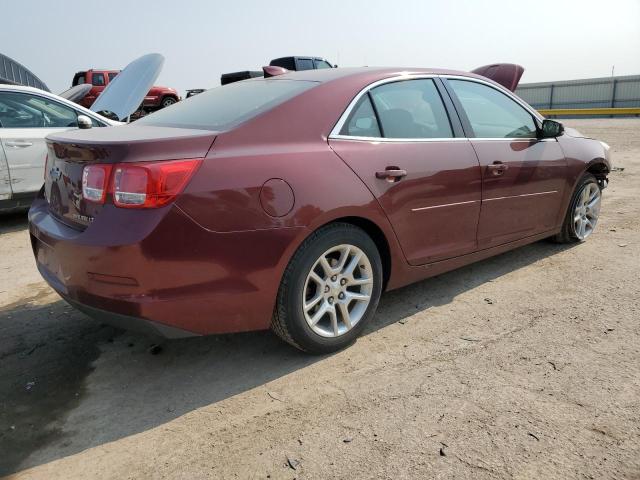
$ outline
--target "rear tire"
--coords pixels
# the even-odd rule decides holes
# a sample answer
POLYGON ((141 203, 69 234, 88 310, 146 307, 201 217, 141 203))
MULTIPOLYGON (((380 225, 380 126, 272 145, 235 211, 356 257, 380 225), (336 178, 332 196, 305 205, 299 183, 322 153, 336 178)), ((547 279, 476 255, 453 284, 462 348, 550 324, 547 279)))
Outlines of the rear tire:
POLYGON ((359 335, 375 313, 382 290, 383 273, 380 255, 373 240, 360 228, 346 223, 334 223, 321 228, 304 241, 292 258, 284 273, 278 293, 271 326, 274 332, 286 342, 305 352, 321 354, 337 351, 351 344, 359 335))
POLYGON ((577 185, 568 208, 560 233, 552 238, 558 243, 573 243, 585 241, 594 230, 598 220, 601 201, 601 188, 595 176, 590 173, 585 173, 580 180, 577 185))

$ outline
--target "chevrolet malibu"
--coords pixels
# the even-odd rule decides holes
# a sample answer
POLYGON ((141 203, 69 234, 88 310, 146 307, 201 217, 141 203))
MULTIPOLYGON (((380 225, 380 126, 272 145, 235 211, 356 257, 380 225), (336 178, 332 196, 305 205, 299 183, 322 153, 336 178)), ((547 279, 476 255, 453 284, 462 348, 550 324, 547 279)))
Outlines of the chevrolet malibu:
POLYGON ((375 313, 381 293, 549 237, 565 243, 584 241, 595 229, 610 166, 608 146, 543 117, 504 86, 476 74, 441 70, 360 68, 303 71, 244 81, 210 90, 123 127, 82 130, 49 136, 45 183, 29 213, 31 242, 40 273, 65 300, 90 316, 118 326, 173 337, 236 332, 272 328, 282 339, 305 351, 319 354, 346 347, 362 332, 375 313))

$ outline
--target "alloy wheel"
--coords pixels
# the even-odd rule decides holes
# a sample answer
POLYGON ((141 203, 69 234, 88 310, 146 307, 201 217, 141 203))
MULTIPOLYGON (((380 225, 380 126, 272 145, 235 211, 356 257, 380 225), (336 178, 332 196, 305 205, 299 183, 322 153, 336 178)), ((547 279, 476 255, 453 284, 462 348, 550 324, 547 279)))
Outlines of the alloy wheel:
POLYGON ((585 185, 579 195, 574 212, 574 225, 576 236, 581 240, 586 239, 593 231, 597 223, 600 210, 601 200, 601 192, 599 187, 596 183, 590 182, 585 185))
POLYGON ((311 329, 320 336, 327 337, 337 337, 343 335, 352 329, 363 317, 372 298, 373 286, 373 270, 369 259, 363 250, 353 245, 342 244, 325 251, 315 262, 306 278, 303 293, 303 306, 304 318, 311 329))

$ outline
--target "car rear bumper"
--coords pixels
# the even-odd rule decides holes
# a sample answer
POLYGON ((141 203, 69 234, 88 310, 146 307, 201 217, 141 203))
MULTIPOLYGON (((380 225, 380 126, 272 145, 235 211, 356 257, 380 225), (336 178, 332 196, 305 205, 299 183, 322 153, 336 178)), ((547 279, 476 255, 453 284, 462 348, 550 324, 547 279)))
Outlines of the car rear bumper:
POLYGON ((94 319, 103 323, 108 324, 123 329, 137 332, 152 336, 159 336, 165 338, 172 339, 192 337, 198 335, 191 332, 187 331, 156 322, 137 317, 119 314, 113 312, 100 309, 80 303, 66 296, 61 295, 70 305, 94 319))
POLYGON ((86 230, 79 231, 62 224, 49 214, 46 201, 38 197, 32 206, 29 215, 31 241, 38 268, 48 284, 70 303, 91 316, 123 328, 174 337, 266 329, 269 325, 281 276, 299 229, 290 228, 224 233, 213 232, 202 228, 176 206, 146 211, 105 208, 86 230))

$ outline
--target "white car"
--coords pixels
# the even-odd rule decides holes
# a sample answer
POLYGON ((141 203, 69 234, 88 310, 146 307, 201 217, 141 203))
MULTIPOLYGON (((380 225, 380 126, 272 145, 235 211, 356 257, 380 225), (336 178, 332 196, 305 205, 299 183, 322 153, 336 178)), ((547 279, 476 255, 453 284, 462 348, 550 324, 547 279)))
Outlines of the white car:
POLYGON ((58 96, 32 87, 0 84, 0 211, 29 206, 44 182, 44 171, 47 152, 45 136, 74 128, 86 128, 122 125, 117 119, 126 119, 137 110, 162 69, 165 57, 155 52, 138 58, 130 63, 112 80, 89 110, 67 99, 87 92, 90 85, 77 85, 58 96), (97 112, 114 117, 116 121, 106 118, 97 112))
POLYGON ((0 211, 23 207, 28 207, 43 184, 44 168, 47 151, 45 137, 52 133, 78 128, 78 118, 83 115, 90 120, 93 127, 101 127, 118 125, 122 123, 111 120, 57 95, 31 87, 0 84, 0 211))

